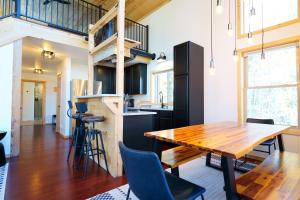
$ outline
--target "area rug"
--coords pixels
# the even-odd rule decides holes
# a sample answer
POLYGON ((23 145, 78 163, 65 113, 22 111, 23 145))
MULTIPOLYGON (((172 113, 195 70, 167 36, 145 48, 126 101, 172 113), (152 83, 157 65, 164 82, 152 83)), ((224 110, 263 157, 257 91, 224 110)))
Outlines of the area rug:
POLYGON ((0 168, 0 198, 1 200, 4 199, 5 193, 6 184, 8 169, 8 164, 9 166, 8 162, 7 164, 1 167, 0 168))
MULTIPOLYGON (((224 185, 223 174, 220 170, 218 170, 205 166, 205 158, 200 158, 194 160, 179 167, 180 173, 180 177, 198 185, 202 186, 206 188, 206 192, 204 194, 205 200, 221 200, 226 199, 225 193, 223 189, 224 185)), ((91 200, 119 200, 126 199, 127 189, 128 191, 128 184, 104 193, 91 198, 91 200)), ((130 199, 135 200, 137 199, 131 191, 130 199)), ((242 173, 236 172, 236 178, 242 173)), ((201 199, 200 197, 197 199, 201 199)))

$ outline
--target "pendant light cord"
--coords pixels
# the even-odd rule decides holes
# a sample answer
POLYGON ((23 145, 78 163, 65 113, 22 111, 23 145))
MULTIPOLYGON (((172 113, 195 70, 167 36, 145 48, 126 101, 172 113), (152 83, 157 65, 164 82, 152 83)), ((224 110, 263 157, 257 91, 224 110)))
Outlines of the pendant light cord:
POLYGON ((251 33, 251 0, 249 0, 249 31, 247 32, 251 33))
POLYGON ((265 0, 262 0, 262 53, 264 50, 264 2, 263 1, 265 0))
POLYGON ((212 29, 213 23, 213 0, 211 0, 211 58, 213 61, 213 42, 212 37, 213 35, 212 31, 213 33, 213 27, 212 29))
POLYGON ((229 20, 229 24, 231 24, 231 1, 229 0, 229 16, 228 14, 229 20))
POLYGON ((235 49, 236 51, 237 43, 237 15, 236 17, 237 13, 236 11, 238 11, 236 9, 237 5, 236 1, 238 0, 234 0, 235 2, 235 6, 234 4, 235 10, 235 49))

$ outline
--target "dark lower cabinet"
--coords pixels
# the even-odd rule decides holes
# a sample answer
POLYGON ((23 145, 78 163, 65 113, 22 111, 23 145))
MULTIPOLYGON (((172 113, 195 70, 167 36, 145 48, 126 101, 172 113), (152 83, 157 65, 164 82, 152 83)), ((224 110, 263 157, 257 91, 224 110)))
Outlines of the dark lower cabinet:
POLYGON ((173 111, 169 110, 152 110, 154 109, 149 110, 145 109, 142 109, 140 110, 152 112, 156 112, 157 114, 153 116, 153 131, 157 131, 161 130, 172 129, 173 127, 173 111))
POLYGON ((125 145, 131 148, 139 150, 150 151, 152 150, 152 140, 144 136, 145 131, 146 132, 153 131, 153 121, 154 115, 133 115, 131 116, 124 116, 123 120, 123 141, 125 145))

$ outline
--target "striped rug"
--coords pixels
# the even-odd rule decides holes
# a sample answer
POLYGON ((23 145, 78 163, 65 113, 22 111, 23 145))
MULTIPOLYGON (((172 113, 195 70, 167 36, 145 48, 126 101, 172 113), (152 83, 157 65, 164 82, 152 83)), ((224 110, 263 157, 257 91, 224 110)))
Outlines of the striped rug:
MULTIPOLYGON (((206 192, 204 194, 205 200, 221 200, 226 199, 224 190, 223 189, 224 184, 223 175, 221 171, 211 168, 205 166, 205 158, 199 158, 179 167, 181 177, 191 182, 202 186, 206 188, 206 192)), ((104 193, 91 198, 91 200, 119 200, 126 199, 127 189, 128 191, 128 184, 104 193)), ((132 192, 129 199, 136 200, 137 199, 132 192)), ((236 178, 241 174, 236 172, 236 178)), ((200 199, 202 198, 197 198, 200 199)))
POLYGON ((0 200, 4 199, 5 193, 6 184, 8 169, 8 164, 9 166, 8 162, 7 164, 1 167, 0 168, 0 200))

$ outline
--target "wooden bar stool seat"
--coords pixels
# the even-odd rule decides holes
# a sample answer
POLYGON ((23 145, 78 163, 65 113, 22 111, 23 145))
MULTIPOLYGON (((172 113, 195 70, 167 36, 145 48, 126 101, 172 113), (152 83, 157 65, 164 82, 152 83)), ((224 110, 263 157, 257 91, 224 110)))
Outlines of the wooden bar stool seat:
POLYGON ((179 176, 179 172, 178 167, 181 165, 200 157, 207 154, 205 152, 195 149, 190 148, 183 146, 179 146, 168 150, 163 151, 162 154, 161 162, 172 170, 172 174, 179 176))
POLYGON ((241 176, 236 180, 237 188, 237 193, 243 197, 247 199, 270 200, 293 199, 300 199, 300 158, 299 154, 287 152, 281 152, 277 150, 273 154, 268 157, 259 165, 254 169, 241 176))

